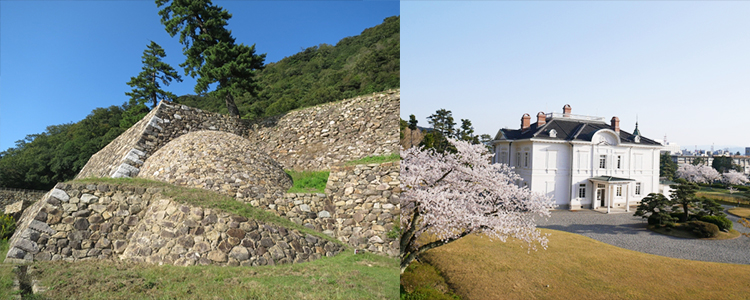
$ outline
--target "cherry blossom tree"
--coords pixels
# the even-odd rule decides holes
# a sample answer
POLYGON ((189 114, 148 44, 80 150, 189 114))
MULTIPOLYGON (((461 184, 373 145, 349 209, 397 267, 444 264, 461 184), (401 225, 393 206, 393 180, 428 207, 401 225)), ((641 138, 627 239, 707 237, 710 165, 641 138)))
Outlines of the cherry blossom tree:
POLYGON ((400 179, 402 188, 400 225, 402 229, 400 243, 401 274, 416 257, 426 251, 455 241, 468 234, 481 232, 490 238, 505 241, 507 237, 514 237, 527 242, 530 249, 536 250, 536 242, 546 249, 547 237, 536 229, 535 216, 549 217, 552 203, 550 198, 532 192, 527 188, 514 184, 520 178, 511 168, 504 164, 490 164, 491 155, 483 145, 473 145, 467 142, 448 139, 456 147, 457 153, 438 153, 431 149, 427 150, 415 147, 401 150, 401 170, 400 179))
POLYGON ((722 181, 729 185, 741 185, 749 182, 749 181, 746 175, 742 173, 738 172, 734 170, 730 170, 730 171, 723 174, 722 177, 722 181))
POLYGON ((710 183, 721 178, 721 174, 710 166, 702 165, 696 166, 689 164, 682 164, 677 168, 676 175, 680 178, 682 178, 690 182, 699 183, 710 183))

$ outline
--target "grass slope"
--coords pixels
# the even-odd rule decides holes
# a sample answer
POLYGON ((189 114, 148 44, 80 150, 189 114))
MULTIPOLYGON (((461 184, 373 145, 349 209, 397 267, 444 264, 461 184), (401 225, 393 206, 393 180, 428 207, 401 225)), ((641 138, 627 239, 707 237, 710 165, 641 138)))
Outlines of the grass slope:
MULTIPOLYGON (((243 267, 200 266, 184 267, 141 264, 125 261, 101 261, 93 260, 71 263, 58 261, 50 262, 34 262, 32 276, 50 289, 42 295, 54 299, 155 299, 393 299, 398 297, 399 264, 397 259, 371 254, 354 255, 350 248, 332 258, 325 257, 308 263, 275 266, 243 267)), ((206 190, 182 188, 159 182, 135 178, 90 178, 68 182, 75 183, 115 184, 151 188, 161 188, 164 195, 182 203, 227 211, 251 218, 284 226, 340 243, 336 240, 323 234, 298 225, 286 219, 237 201, 230 197, 206 190)), ((0 265, 0 290, 12 283, 11 265, 0 265)), ((1 242, 0 249, 4 258, 7 249, 7 242, 1 242)), ((8 298, 10 291, 0 291, 0 300, 8 298)))
POLYGON ((399 161, 401 159, 399 153, 393 153, 388 155, 370 156, 366 157, 356 160, 346 162, 345 165, 349 166, 353 165, 364 164, 379 164, 387 162, 399 161))
POLYGON ((234 198, 212 191, 200 189, 179 187, 166 183, 138 178, 87 178, 66 182, 69 183, 87 183, 102 184, 123 185, 147 188, 158 188, 162 189, 162 194, 170 198, 179 203, 213 209, 217 209, 236 214, 259 221, 272 223, 290 229, 294 229, 331 241, 341 244, 341 242, 327 235, 294 223, 287 219, 276 215, 272 213, 235 200, 234 198))
POLYGON ((548 250, 528 251, 522 242, 513 240, 507 242, 491 241, 483 236, 471 235, 450 244, 428 251, 424 257, 442 272, 450 285, 462 299, 746 299, 750 293, 750 265, 741 265, 684 260, 647 254, 620 248, 575 234, 552 230, 542 229, 543 233, 550 233, 548 250))
POLYGON ((323 258, 309 263, 277 266, 247 267, 195 266, 188 267, 148 265, 122 261, 87 261, 74 263, 60 262, 35 262, 34 278, 40 279, 43 285, 50 289, 42 295, 54 299, 266 299, 396 299, 399 269, 395 259, 369 254, 354 255, 350 250, 331 258, 323 258))

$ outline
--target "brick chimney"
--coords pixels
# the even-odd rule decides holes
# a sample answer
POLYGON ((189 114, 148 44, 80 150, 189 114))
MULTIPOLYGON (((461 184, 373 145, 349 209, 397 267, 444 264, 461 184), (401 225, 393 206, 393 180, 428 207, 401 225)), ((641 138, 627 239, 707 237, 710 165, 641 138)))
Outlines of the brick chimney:
POLYGON ((571 106, 568 104, 566 104, 563 108, 563 116, 565 117, 569 117, 571 113, 571 106))
POLYGON ((546 115, 544 114, 545 113, 540 111, 537 115, 537 128, 538 128, 546 124, 546 115))
POLYGON ((619 134, 620 132, 619 122, 620 122, 619 118, 615 116, 613 116, 613 117, 611 120, 611 129, 615 131, 615 132, 619 134))
POLYGON ((528 129, 530 126, 530 115, 527 113, 526 113, 522 116, 521 121, 521 129, 522 131, 528 129))

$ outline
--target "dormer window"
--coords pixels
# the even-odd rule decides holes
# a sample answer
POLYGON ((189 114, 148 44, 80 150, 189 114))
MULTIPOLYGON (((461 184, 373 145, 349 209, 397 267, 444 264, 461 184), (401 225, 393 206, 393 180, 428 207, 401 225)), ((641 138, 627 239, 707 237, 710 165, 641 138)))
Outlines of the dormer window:
POLYGON ((555 138, 557 134, 557 131, 554 129, 553 129, 549 131, 549 136, 553 138, 555 138))
POLYGON ((634 138, 634 142, 636 143, 640 143, 640 136, 635 136, 634 138))

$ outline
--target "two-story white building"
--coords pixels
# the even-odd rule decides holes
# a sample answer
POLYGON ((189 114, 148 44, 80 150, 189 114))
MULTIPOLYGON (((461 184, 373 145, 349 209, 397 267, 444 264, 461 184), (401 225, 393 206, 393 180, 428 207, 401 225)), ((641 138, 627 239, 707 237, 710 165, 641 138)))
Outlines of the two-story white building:
POLYGON ((574 210, 585 208, 607 208, 608 213, 613 208, 629 211, 629 207, 637 204, 646 194, 659 192, 659 157, 662 146, 659 142, 641 136, 637 124, 633 134, 620 130, 619 118, 613 117, 608 125, 604 118, 587 116, 572 115, 570 105, 565 105, 562 113, 537 113, 537 123, 530 124, 530 114, 522 115, 520 129, 500 129, 492 143, 495 155, 492 162, 508 164, 524 179, 517 184, 529 187, 533 191, 552 197, 557 208, 574 210))

